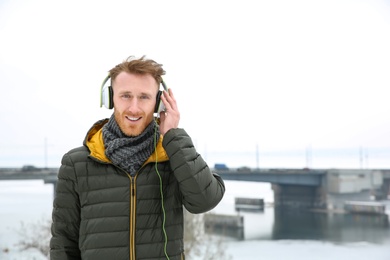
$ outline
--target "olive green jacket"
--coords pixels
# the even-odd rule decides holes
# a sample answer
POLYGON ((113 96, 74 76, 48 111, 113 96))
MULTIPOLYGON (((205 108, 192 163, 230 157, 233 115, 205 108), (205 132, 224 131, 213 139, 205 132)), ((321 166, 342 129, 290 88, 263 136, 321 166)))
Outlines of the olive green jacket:
POLYGON ((50 258, 54 260, 61 259, 87 259, 91 260, 108 259, 120 260, 125 259, 184 259, 183 230, 183 205, 191 213, 203 213, 212 209, 221 201, 225 190, 223 180, 209 169, 206 163, 196 151, 190 138, 183 129, 170 129, 159 141, 154 152, 133 177, 126 172, 112 164, 105 155, 102 134, 102 128, 108 119, 97 122, 89 131, 83 146, 70 151, 63 156, 58 178, 52 216, 52 237, 50 243, 50 258))

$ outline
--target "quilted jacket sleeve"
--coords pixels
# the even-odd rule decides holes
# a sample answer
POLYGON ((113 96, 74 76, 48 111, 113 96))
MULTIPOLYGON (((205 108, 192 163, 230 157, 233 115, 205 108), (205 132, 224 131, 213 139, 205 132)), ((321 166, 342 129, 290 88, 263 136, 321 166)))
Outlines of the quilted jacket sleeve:
POLYGON ((67 260, 74 259, 81 259, 80 252, 78 245, 79 236, 80 214, 80 205, 77 191, 76 190, 76 177, 74 165, 69 154, 65 154, 62 160, 62 164, 59 170, 58 178, 53 207, 52 218, 53 222, 51 227, 52 237, 50 241, 50 259, 54 260, 67 259, 67 260))
POLYGON ((191 139, 184 129, 170 129, 164 136, 163 142, 163 146, 166 151, 170 161, 170 164, 175 176, 179 183, 179 187, 183 197, 183 203, 186 209, 192 213, 203 213, 212 209, 220 202, 223 197, 225 190, 224 182, 220 176, 215 173, 212 173, 206 162, 203 159, 197 152, 193 144, 191 139))

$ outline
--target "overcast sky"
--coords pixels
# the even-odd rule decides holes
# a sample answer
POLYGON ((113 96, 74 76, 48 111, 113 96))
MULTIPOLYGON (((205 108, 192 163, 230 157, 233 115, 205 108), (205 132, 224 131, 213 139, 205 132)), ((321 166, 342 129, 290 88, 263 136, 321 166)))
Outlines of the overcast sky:
POLYGON ((81 145, 87 131, 96 120, 110 116, 112 111, 100 107, 100 85, 108 70, 131 55, 140 56, 145 55, 163 64, 167 74, 164 79, 176 96, 181 114, 181 126, 191 135, 198 150, 210 164, 225 163, 229 166, 272 167, 390 167, 390 98, 390 1, 367 0, 303 1, 276 0, 270 1, 198 1, 73 1, 36 0, 32 1, 1 0, 0 5, 0 75, 1 97, 0 123, 0 167, 17 167, 27 164, 39 166, 59 167, 62 154, 74 147, 81 145))

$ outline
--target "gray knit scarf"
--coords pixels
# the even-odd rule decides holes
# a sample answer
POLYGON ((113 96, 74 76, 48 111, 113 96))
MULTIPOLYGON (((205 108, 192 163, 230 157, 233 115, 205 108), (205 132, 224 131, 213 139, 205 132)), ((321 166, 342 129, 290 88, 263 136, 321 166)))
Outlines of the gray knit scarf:
POLYGON ((114 115, 112 115, 108 122, 103 126, 102 130, 106 156, 113 162, 113 164, 118 166, 125 170, 133 176, 136 172, 150 156, 154 150, 160 136, 159 128, 154 120, 150 123, 140 135, 133 137, 128 136, 123 133, 116 122, 114 115))

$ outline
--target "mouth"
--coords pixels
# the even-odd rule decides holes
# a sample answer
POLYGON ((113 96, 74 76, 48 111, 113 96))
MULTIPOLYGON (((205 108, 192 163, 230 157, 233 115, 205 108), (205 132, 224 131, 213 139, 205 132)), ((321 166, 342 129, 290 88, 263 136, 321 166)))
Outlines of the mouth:
POLYGON ((132 117, 126 116, 126 120, 127 119, 132 122, 134 122, 138 121, 143 117, 132 117))

